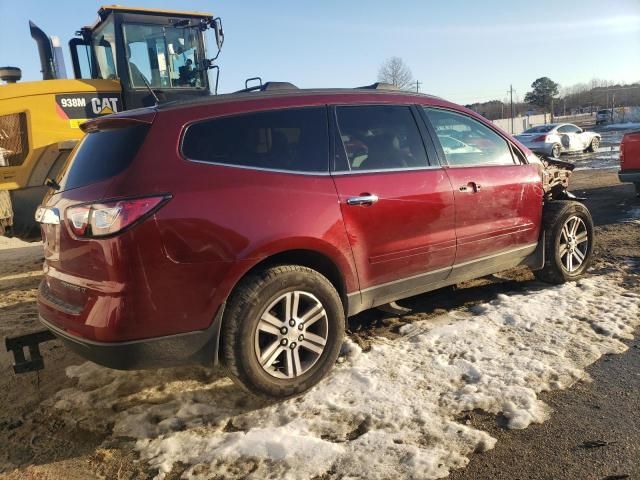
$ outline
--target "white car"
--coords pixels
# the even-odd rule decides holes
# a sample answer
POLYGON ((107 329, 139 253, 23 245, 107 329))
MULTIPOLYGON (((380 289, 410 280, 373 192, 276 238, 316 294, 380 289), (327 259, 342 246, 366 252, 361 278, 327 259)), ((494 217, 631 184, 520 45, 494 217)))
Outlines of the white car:
POLYGON ((590 151, 593 152, 597 151, 600 143, 600 134, 589 131, 585 131, 575 125, 566 123, 560 123, 556 124, 548 124, 536 126, 529 129, 520 134, 515 136, 518 141, 534 152, 558 159, 562 153, 570 153, 590 151))

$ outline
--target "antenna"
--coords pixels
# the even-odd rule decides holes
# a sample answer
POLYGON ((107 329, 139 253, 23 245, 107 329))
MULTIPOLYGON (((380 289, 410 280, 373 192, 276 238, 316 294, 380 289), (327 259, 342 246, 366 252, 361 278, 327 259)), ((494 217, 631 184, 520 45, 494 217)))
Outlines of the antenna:
POLYGON ((155 101, 155 105, 153 106, 158 106, 158 105, 160 102, 159 98, 157 96, 151 87, 144 75, 140 75, 143 80, 147 88, 153 97, 155 101))

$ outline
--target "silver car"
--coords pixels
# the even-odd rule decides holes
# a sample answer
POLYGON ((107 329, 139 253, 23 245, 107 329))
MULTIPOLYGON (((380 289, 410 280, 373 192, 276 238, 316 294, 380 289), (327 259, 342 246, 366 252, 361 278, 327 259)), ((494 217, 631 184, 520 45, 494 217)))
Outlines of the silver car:
POLYGON ((520 142, 534 152, 555 158, 559 158, 562 153, 570 153, 590 151, 593 152, 597 151, 600 143, 600 134, 589 131, 585 131, 575 125, 566 123, 559 123, 555 124, 546 124, 533 127, 520 134, 515 136, 520 142))

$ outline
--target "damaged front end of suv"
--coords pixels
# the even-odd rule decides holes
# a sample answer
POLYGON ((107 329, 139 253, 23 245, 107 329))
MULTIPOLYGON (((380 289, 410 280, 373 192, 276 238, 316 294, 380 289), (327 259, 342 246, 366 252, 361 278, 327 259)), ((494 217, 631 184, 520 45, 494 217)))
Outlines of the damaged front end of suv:
POLYGON ((542 179, 545 200, 584 200, 584 198, 577 197, 568 191, 569 183, 569 178, 575 168, 574 164, 565 161, 554 159, 550 157, 533 155, 536 159, 540 166, 539 168, 542 179))

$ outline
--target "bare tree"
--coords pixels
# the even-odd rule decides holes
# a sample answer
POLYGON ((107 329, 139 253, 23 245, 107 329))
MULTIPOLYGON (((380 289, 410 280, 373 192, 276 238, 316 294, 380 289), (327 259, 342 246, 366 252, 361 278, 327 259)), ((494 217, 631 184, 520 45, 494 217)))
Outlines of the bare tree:
POLYGON ((411 70, 409 68, 400 57, 395 56, 387 59, 381 66, 378 73, 378 81, 391 84, 403 90, 411 88, 413 83, 413 78, 411 70))

